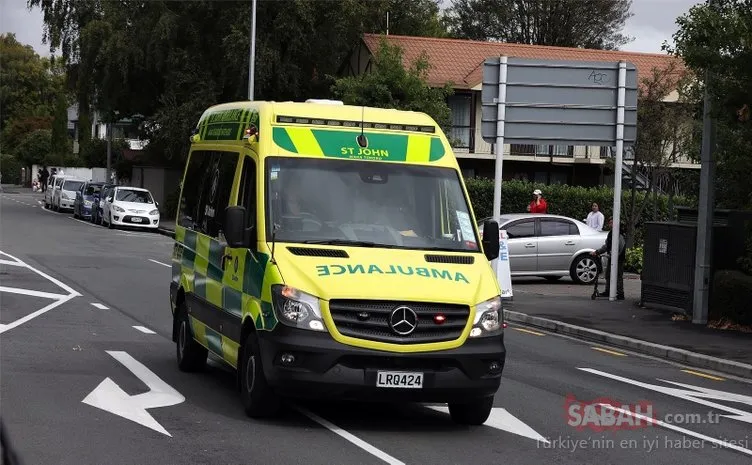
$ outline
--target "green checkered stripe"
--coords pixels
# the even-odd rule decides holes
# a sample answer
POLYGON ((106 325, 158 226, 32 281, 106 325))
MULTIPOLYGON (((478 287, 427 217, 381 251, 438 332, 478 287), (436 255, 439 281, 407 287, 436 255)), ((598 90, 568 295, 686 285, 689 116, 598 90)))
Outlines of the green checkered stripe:
MULTIPOLYGON (((224 248, 217 240, 177 225, 175 235, 175 243, 172 262, 172 278, 178 285, 185 284, 185 291, 193 293, 241 320, 245 312, 251 316, 257 329, 262 330, 272 330, 277 323, 271 304, 270 286, 264 286, 269 256, 263 253, 254 253, 247 250, 237 254, 237 263, 233 260, 227 263, 226 271, 222 269, 222 258, 224 254, 224 248)), ((206 327, 207 344, 212 344, 212 338, 220 342, 221 335, 211 328, 206 327)))

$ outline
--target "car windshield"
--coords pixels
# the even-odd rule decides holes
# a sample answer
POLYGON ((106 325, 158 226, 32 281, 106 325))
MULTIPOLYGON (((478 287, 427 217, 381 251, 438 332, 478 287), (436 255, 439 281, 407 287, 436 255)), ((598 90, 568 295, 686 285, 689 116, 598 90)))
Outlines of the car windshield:
POLYGON ((79 191, 85 182, 81 181, 67 180, 69 181, 65 181, 63 185, 62 190, 69 191, 79 191))
POLYGON ((153 203, 152 197, 148 191, 136 190, 122 189, 118 189, 115 200, 119 201, 139 203, 153 203))
POLYGON ((101 191, 102 187, 101 185, 88 185, 84 191, 84 195, 90 196, 98 193, 101 191))
POLYGON ((269 157, 266 174, 267 210, 266 214, 267 237, 271 237, 273 224, 275 241, 288 242, 392 247, 414 249, 458 251, 478 251, 479 247, 458 173, 453 169, 399 164, 383 164, 364 161, 269 157))

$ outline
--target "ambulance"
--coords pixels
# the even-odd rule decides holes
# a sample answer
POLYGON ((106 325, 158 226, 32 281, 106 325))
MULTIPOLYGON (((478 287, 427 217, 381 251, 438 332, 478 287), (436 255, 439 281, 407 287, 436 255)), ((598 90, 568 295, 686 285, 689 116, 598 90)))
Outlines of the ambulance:
POLYGON ((338 101, 310 100, 303 102, 242 102, 221 104, 205 110, 194 130, 180 190, 172 264, 170 299, 179 370, 196 371, 203 368, 210 354, 235 370, 243 409, 252 418, 274 416, 285 399, 320 399, 447 404, 452 419, 459 424, 476 425, 487 421, 500 383, 505 360, 503 308, 498 282, 489 262, 499 255, 499 229, 495 221, 486 222, 481 238, 458 164, 444 133, 430 116, 416 112, 345 105, 338 101))

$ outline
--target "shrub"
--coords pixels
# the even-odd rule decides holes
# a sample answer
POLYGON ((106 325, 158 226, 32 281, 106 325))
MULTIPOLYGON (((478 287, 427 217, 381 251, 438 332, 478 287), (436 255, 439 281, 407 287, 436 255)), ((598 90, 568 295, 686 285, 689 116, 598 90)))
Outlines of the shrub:
POLYGON ((640 274, 642 273, 643 263, 643 248, 640 246, 627 249, 626 254, 625 271, 640 274))
MULTIPOLYGON (((593 201, 599 204, 602 213, 608 218, 612 214, 613 200, 613 189, 605 186, 589 188, 565 185, 547 185, 516 180, 502 182, 501 213, 515 213, 526 212, 534 189, 541 189, 549 207, 549 213, 561 215, 581 220, 590 212, 593 201)), ((486 178, 469 178, 465 181, 476 219, 493 216, 493 195, 494 181, 486 178)), ((653 198, 651 194, 637 224, 634 244, 642 244, 642 223, 649 221, 663 221, 671 219, 673 215, 668 209, 668 196, 657 196, 657 216, 653 219, 653 198)), ((628 189, 622 192, 621 213, 622 223, 626 226, 629 222, 630 211, 629 210, 631 193, 628 189)), ((673 198, 674 206, 694 206, 694 202, 686 198, 677 196, 673 198)), ((636 205, 641 205, 647 193, 637 191, 636 196, 636 205)))
POLYGON ((714 275, 712 295, 709 311, 709 319, 714 320, 726 318, 738 324, 745 325, 752 325, 752 306, 748 305, 752 297, 752 277, 735 270, 718 270, 714 275))

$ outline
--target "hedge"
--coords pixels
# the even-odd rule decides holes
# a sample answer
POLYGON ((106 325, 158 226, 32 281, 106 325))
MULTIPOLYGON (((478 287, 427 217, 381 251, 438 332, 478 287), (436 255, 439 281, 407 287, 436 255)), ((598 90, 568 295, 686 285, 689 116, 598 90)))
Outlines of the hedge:
MULTIPOLYGON (((549 213, 561 215, 580 220, 586 218, 593 202, 598 203, 601 211, 607 218, 612 214, 613 200, 613 189, 605 186, 592 188, 564 185, 547 185, 516 180, 502 182, 501 213, 524 213, 532 198, 532 192, 539 188, 548 204, 549 213)), ((469 178, 465 181, 476 218, 479 219, 492 216, 494 180, 483 178, 469 178)), ((642 223, 649 221, 665 221, 673 218, 673 213, 669 212, 667 196, 658 195, 657 200, 657 217, 653 219, 653 198, 651 194, 636 227, 635 245, 642 245, 642 223)), ((622 194, 621 213, 622 222, 625 226, 629 223, 631 191, 626 189, 622 194)), ((674 206, 694 206, 694 202, 684 197, 674 196, 674 206)), ((639 208, 645 198, 646 193, 638 191, 636 195, 636 204, 639 208)))
POLYGON ((725 318, 735 323, 743 325, 752 325, 752 307, 749 303, 752 298, 752 277, 736 270, 719 270, 714 274, 712 296, 709 308, 709 318, 712 320, 717 320, 725 318))

